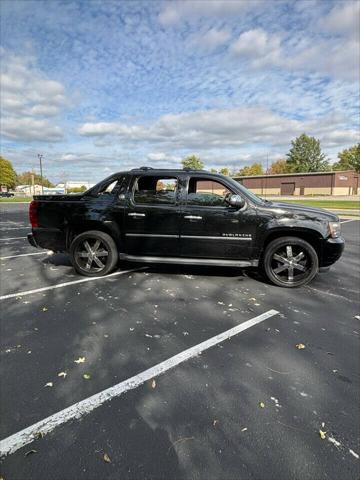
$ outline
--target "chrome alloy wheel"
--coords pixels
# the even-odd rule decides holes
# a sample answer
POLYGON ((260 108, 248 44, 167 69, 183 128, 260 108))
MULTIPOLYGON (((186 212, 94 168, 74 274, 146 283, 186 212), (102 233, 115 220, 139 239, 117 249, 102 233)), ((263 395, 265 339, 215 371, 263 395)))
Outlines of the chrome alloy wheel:
POLYGON ((75 253, 79 266, 85 270, 89 272, 101 272, 106 266, 109 254, 109 252, 105 243, 98 239, 94 239, 88 238, 78 244, 75 253))
POLYGON ((276 250, 272 257, 271 264, 272 273, 279 281, 291 284, 306 279, 306 277, 310 275, 312 270, 311 258, 302 246, 294 245, 285 245, 276 250))

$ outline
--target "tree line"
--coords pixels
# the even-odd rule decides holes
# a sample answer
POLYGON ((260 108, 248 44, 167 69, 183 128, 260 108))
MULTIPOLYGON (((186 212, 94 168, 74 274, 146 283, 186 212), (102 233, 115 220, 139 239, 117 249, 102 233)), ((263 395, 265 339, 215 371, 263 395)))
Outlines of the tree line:
MULTIPOLYGON (((360 143, 338 153, 338 161, 331 165, 325 155, 321 150, 320 141, 313 137, 302 134, 291 142, 291 147, 285 158, 277 160, 271 164, 267 170, 264 169, 261 163, 257 162, 237 170, 233 171, 226 167, 219 169, 210 169, 214 173, 219 173, 229 176, 247 176, 269 174, 300 173, 319 172, 333 170, 354 170, 360 173, 360 143)), ((41 181, 40 175, 29 171, 24 172, 20 174, 16 173, 10 161, 0 156, 0 185, 9 188, 13 188, 17 185, 32 185, 32 174, 34 177, 34 183, 46 187, 55 187, 45 176, 41 181)), ((194 155, 191 155, 181 161, 183 168, 189 168, 199 170, 204 170, 204 164, 200 158, 194 155)), ((86 186, 78 188, 72 189, 74 191, 84 191, 86 186)))
POLYGON ((45 187, 55 187, 47 178, 43 176, 42 181, 40 175, 29 171, 24 172, 20 174, 17 174, 12 165, 10 161, 0 156, 0 185, 9 188, 13 188, 18 185, 32 185, 32 174, 34 177, 34 184, 41 185, 45 187))
MULTIPOLYGON (((338 161, 331 165, 325 154, 321 150, 320 141, 305 134, 304 133, 291 142, 291 147, 285 158, 274 161, 266 170, 260 162, 256 162, 251 165, 232 171, 226 167, 219 169, 210 169, 214 173, 220 173, 227 176, 251 176, 267 174, 272 175, 276 174, 320 172, 334 170, 354 170, 360 173, 360 143, 338 153, 338 161)), ((200 158, 194 155, 192 155, 181 161, 183 168, 188 168, 200 170, 204 169, 204 164, 200 158)))

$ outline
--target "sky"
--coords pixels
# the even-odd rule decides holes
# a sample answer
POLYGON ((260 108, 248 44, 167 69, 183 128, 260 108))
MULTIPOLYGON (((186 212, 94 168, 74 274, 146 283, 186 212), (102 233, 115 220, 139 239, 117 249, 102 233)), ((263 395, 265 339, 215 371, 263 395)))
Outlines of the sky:
POLYGON ((37 155, 43 154, 44 174, 53 181, 73 180, 95 182, 114 172, 145 165, 178 168, 183 157, 192 154, 199 155, 208 169, 227 167, 235 171, 256 161, 264 165, 285 156, 293 139, 304 132, 319 139, 323 150, 332 162, 336 160, 337 153, 359 141, 359 37, 360 1, 206 0, 180 1, 40 1, 1 0, 1 155, 12 161, 17 172, 39 169, 37 155))

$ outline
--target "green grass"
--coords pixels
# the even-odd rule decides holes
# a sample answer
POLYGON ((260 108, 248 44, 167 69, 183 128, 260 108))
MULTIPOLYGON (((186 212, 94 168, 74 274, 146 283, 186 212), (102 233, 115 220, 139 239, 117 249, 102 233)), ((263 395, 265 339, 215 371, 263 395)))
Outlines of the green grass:
MULTIPOLYGON (((323 208, 334 209, 360 209, 360 202, 355 200, 313 200, 306 199, 302 200, 283 200, 287 203, 292 203, 305 205, 323 208)), ((275 200, 278 201, 280 200, 275 200)))
POLYGON ((11 203, 24 202, 28 202, 32 201, 32 197, 0 197, 0 202, 3 203, 11 203))

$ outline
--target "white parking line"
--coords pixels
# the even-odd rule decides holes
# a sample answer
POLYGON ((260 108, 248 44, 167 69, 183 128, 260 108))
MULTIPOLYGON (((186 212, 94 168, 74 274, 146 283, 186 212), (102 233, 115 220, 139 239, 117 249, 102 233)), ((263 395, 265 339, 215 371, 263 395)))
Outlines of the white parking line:
POLYGON ((141 267, 139 268, 116 272, 105 276, 91 277, 82 278, 78 280, 71 281, 57 284, 49 286, 36 289, 4 295, 0 296, 0 300, 5 300, 10 298, 21 297, 46 291, 65 287, 76 284, 104 279, 115 276, 122 275, 128 273, 139 271, 146 269, 148 267, 141 267))
POLYGON ((360 219, 356 218, 354 219, 349 219, 339 222, 342 224, 348 223, 350 222, 357 221, 360 219))
POLYGON ((10 227, 0 226, 0 231, 16 230, 23 229, 28 229, 28 231, 31 227, 30 228, 27 224, 26 226, 18 227, 10 227))
POLYGON ((11 238, 0 238, 0 241, 14 240, 21 239, 25 239, 28 237, 13 237, 11 238))
POLYGON ((73 405, 46 418, 8 437, 0 442, 0 457, 13 453, 24 446, 30 443, 40 435, 46 435, 60 425, 65 423, 73 419, 79 419, 84 415, 88 414, 106 402, 120 396, 126 392, 134 389, 146 382, 158 376, 184 362, 200 354, 206 350, 248 329, 279 313, 277 310, 270 310, 264 313, 213 337, 178 354, 136 375, 73 405))
POLYGON ((8 256, 0 257, 0 260, 11 259, 19 257, 31 256, 36 255, 42 255, 46 254, 49 255, 54 252, 50 251, 43 251, 41 252, 37 252, 24 254, 12 255, 8 256))

